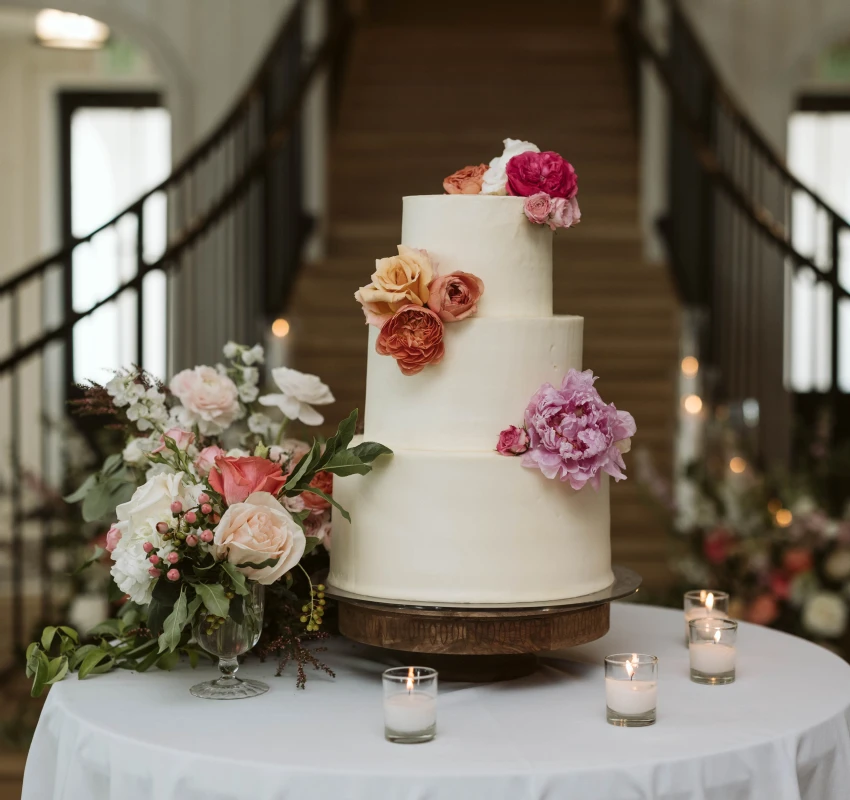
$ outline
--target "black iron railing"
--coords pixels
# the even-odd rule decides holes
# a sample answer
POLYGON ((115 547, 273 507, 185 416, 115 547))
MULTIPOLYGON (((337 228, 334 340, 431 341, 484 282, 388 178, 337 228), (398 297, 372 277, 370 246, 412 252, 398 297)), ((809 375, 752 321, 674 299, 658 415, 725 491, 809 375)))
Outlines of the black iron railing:
POLYGON ((65 404, 73 394, 74 331, 79 322, 120 300, 135 313, 135 363, 145 367, 145 279, 155 271, 167 275, 169 368, 215 361, 225 340, 261 341, 271 318, 284 309, 313 220, 304 203, 303 110, 310 94, 330 79, 327 95, 333 100, 351 23, 344 0, 298 0, 250 83, 217 128, 173 169, 169 176, 123 211, 86 235, 68 240, 61 248, 0 283, 0 352, 0 612, 9 629, 0 631, 0 665, 23 646, 33 624, 51 617, 56 599, 62 594, 64 565, 51 548, 65 530, 59 497, 67 489, 69 424, 65 404), (133 254, 133 275, 82 310, 73 303, 74 266, 79 254, 110 237, 118 239, 124 252, 133 254), (163 250, 151 253, 145 235, 146 221, 158 203, 160 214, 163 202, 167 204, 168 238, 163 250))
POLYGON ((834 419, 850 385, 850 376, 841 374, 841 360, 850 354, 850 224, 820 196, 795 177, 729 94, 683 11, 676 2, 670 2, 665 47, 658 46, 644 30, 637 2, 628 6, 622 23, 629 50, 637 56, 633 66, 636 74, 642 64, 651 64, 669 100, 667 215, 659 221, 680 295, 687 306, 701 310, 700 362, 709 379, 707 389, 716 402, 758 401, 762 455, 768 460, 786 461, 790 450, 793 394, 808 393, 819 397, 819 409, 831 409, 834 419), (794 338, 801 335, 800 325, 812 328, 803 332, 812 343, 811 359, 821 367, 809 380, 794 379, 794 338), (816 287, 809 293, 794 290, 800 281, 816 287), (800 302, 817 304, 800 310, 800 302))

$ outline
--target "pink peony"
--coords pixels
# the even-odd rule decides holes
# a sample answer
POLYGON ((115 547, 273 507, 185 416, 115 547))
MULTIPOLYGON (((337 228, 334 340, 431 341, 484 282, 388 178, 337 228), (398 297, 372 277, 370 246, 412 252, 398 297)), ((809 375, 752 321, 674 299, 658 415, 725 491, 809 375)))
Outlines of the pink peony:
POLYGON ((625 479, 623 456, 616 443, 635 435, 636 425, 631 415, 603 402, 593 385, 595 379, 591 370, 581 372, 571 369, 558 389, 547 383, 542 386, 532 398, 525 412, 525 425, 530 441, 530 448, 522 457, 522 466, 539 468, 546 477, 568 481, 575 490, 581 489, 587 482, 598 490, 600 483, 600 473, 605 472, 617 480, 625 479))
POLYGON ((122 532, 116 525, 112 525, 106 535, 105 549, 111 554, 115 549, 122 537, 122 532))
POLYGON ((214 465, 217 458, 226 455, 224 450, 217 446, 209 446, 202 449, 194 461, 195 466, 201 476, 206 477, 214 465))
POLYGON ((210 471, 208 479, 211 487, 223 497, 228 505, 244 502, 247 497, 256 492, 266 492, 274 496, 278 494, 287 480, 282 471, 280 465, 259 457, 233 457, 221 456, 216 459, 215 468, 210 471))
POLYGON ((511 425, 500 433, 498 443, 496 449, 498 453, 504 456, 514 456, 523 454, 528 450, 529 444, 529 437, 525 429, 511 425))
POLYGON ((159 453, 167 450, 165 439, 168 438, 174 441, 178 449, 185 452, 195 440, 195 434, 175 427, 167 430, 160 438, 160 445, 151 452, 155 453, 159 453))
POLYGON ((581 215, 578 204, 577 198, 574 197, 568 200, 561 198, 554 198, 552 201, 552 208, 548 222, 551 229, 554 230, 558 228, 568 228, 578 223, 581 219, 581 215))
POLYGON ((524 203, 524 212, 529 221, 536 224, 543 224, 548 222, 553 206, 552 198, 544 192, 539 192, 527 197, 524 203))
POLYGON ((549 151, 543 152, 525 152, 512 157, 506 165, 507 183, 506 190, 508 195, 528 197, 542 192, 553 198, 573 199, 577 192, 577 176, 571 164, 556 153, 549 151))
POLYGON ((421 371, 427 364, 435 364, 442 360, 445 350, 443 342, 444 325, 441 319, 435 312, 426 307, 410 304, 398 310, 393 316, 381 329, 376 342, 376 351, 381 355, 391 355, 397 362, 400 369, 404 375, 414 375, 421 371))
POLYGON ((429 287, 430 295, 427 304, 428 308, 437 313, 443 322, 454 322, 462 320, 477 312, 477 303, 484 291, 484 283, 474 275, 460 271, 456 271, 447 275, 434 278, 429 287))

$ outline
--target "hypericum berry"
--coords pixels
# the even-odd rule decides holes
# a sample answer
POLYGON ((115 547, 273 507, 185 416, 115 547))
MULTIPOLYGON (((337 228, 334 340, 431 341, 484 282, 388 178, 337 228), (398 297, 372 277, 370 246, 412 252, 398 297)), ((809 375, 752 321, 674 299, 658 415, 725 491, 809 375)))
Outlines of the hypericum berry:
POLYGON ((161 570, 158 569, 154 567, 151 567, 148 571, 150 576, 154 578, 159 578, 161 574, 161 570))
POLYGON ((204 492, 198 496, 198 501, 201 505, 202 504, 208 503, 210 499, 209 495, 204 492))
POLYGON ((170 504, 170 509, 173 514, 178 514, 182 511, 183 507, 181 501, 175 500, 170 504))
POLYGON ((201 512, 205 515, 209 515, 212 511, 212 506, 208 503, 203 503, 200 507, 201 512))
POLYGON ((317 587, 317 588, 319 592, 323 592, 326 590, 326 586, 323 584, 319 584, 317 587))
POLYGON ((308 617, 306 616, 301 616, 300 618, 300 622, 302 623, 306 623, 308 621, 308 617))
POLYGON ((198 544, 198 538, 195 534, 191 534, 186 537, 185 541, 187 546, 194 547, 198 544))
POLYGON ((143 545, 143 550, 147 553, 151 553, 154 548, 154 545, 150 542, 145 542, 143 545))
POLYGON ((179 556, 177 552, 172 552, 167 554, 166 559, 170 564, 176 564, 179 560, 179 556))
POLYGON ((179 580, 180 576, 179 570, 172 568, 167 572, 166 576, 169 581, 175 581, 179 580))
POLYGON ((197 517, 195 511, 190 511, 185 514, 184 520, 189 524, 193 524, 197 521, 197 517))
POLYGON ((202 542, 208 543, 212 542, 214 537, 213 532, 209 530, 205 530, 200 534, 200 538, 202 542))
POLYGON ((164 534, 169 531, 169 527, 167 523, 163 522, 156 523, 156 529, 159 534, 164 534))
POLYGON ((151 564, 156 565, 160 562, 160 558, 157 554, 153 554, 149 556, 149 560, 151 564))

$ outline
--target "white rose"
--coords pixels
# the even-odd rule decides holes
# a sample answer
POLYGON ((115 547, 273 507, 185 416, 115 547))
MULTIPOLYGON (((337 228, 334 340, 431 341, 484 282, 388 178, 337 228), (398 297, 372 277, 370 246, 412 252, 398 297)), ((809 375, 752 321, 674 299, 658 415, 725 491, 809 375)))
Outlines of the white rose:
POLYGON ((231 425, 235 419, 239 418, 241 411, 237 386, 229 377, 219 374, 213 367, 201 366, 190 370, 183 370, 172 378, 170 385, 171 390, 180 401, 192 423, 197 425, 203 435, 214 435, 220 433, 231 425))
POLYGON ((830 638, 838 638, 843 634, 846 628, 848 615, 846 602, 840 595, 829 592, 821 592, 811 597, 803 607, 802 621, 805 628, 814 635, 830 638))
POLYGON ((248 578, 264 585, 273 583, 298 564, 306 546, 306 538, 301 528, 286 509, 269 492, 254 492, 242 503, 234 503, 226 510, 215 530, 211 551, 217 559, 225 558, 232 564, 252 563, 258 564, 272 558, 278 559, 274 565, 258 569, 254 567, 243 567, 239 570, 248 578))
POLYGON ((504 140, 504 150, 501 156, 494 158, 490 161, 488 170, 483 174, 481 194, 505 195, 507 182, 506 167, 511 158, 521 153, 528 152, 540 152, 539 148, 530 142, 508 138, 504 140))
POLYGON ((297 419, 308 425, 320 425, 324 419, 312 406, 333 403, 335 400, 329 388, 316 376, 285 367, 272 369, 272 377, 282 393, 263 396, 259 401, 261 405, 278 407, 286 417, 293 420, 297 419))
POLYGON ((829 578, 836 581, 842 581, 850 576, 850 550, 842 549, 833 551, 827 559, 824 565, 824 571, 829 578))

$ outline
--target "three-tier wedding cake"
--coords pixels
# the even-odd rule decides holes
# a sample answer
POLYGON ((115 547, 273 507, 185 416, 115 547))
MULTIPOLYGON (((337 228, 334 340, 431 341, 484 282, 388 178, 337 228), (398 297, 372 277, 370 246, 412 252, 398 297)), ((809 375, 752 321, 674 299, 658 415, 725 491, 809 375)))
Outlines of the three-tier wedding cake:
POLYGON ((351 515, 351 523, 335 512, 329 582, 339 589, 379 598, 430 603, 504 603, 557 600, 593 593, 612 584, 608 477, 622 478, 623 456, 635 426, 629 415, 601 402, 589 372, 581 373, 583 318, 553 315, 552 250, 554 229, 575 224, 579 218, 573 167, 554 153, 541 153, 531 144, 507 139, 505 153, 487 165, 466 168, 445 180, 446 195, 404 197, 400 255, 380 260, 371 284, 356 293, 370 323, 364 436, 391 447, 394 455, 378 459, 371 474, 338 483, 334 496, 351 515))

